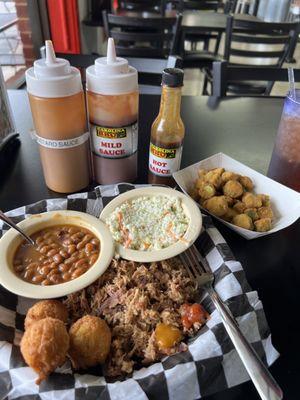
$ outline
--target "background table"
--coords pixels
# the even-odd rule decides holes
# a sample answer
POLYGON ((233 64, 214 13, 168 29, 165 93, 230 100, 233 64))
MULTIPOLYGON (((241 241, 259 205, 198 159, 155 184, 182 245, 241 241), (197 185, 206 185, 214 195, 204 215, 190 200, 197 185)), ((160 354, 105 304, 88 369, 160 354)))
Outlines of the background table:
MULTIPOLYGON (((224 236, 235 256, 243 265, 249 282, 253 289, 257 290, 262 301, 273 336, 273 343, 281 355, 278 361, 271 367, 271 371, 284 391, 286 400, 299 400, 298 382, 300 375, 299 351, 300 323, 300 286, 299 249, 300 225, 299 221, 290 227, 272 235, 251 241, 247 241, 216 221, 216 225, 224 236)), ((221 151, 239 160, 261 172, 265 172, 270 158, 284 100, 280 98, 227 98, 219 103, 208 97, 182 97, 182 115, 186 128, 182 167, 186 166, 215 153, 221 151)), ((22 91, 11 91, 9 95, 12 105, 17 127, 21 135, 22 144, 16 157, 11 161, 7 171, 0 171, 0 208, 6 211, 10 209, 49 197, 61 197, 62 195, 49 191, 44 183, 37 147, 30 137, 28 131, 33 127, 26 93, 22 91)), ((140 99, 139 146, 139 173, 138 182, 146 183, 150 126, 158 111, 160 96, 142 95, 140 99)), ((233 389, 208 397, 209 400, 252 400, 259 398, 251 383, 246 383, 233 389)))
MULTIPOLYGON (((183 15, 181 26, 181 29, 186 33, 196 33, 210 31, 224 32, 226 28, 227 19, 228 15, 223 13, 210 12, 204 11, 193 10, 189 11, 185 11, 181 14, 183 15)), ((119 10, 114 14, 121 16, 145 18, 161 18, 160 13, 136 11, 119 10)), ((260 19, 254 16, 246 14, 237 14, 236 18, 245 20, 260 21, 260 19)), ((176 17, 177 13, 176 10, 167 10, 165 16, 168 17, 176 17)))

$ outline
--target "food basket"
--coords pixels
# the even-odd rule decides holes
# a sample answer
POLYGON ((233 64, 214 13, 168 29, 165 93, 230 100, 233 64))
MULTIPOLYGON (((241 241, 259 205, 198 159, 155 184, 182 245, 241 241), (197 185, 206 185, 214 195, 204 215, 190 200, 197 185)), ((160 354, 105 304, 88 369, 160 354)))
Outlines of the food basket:
MULTIPOLYGON (((188 344, 188 350, 168 357, 147 367, 138 367, 132 375, 116 381, 109 381, 103 376, 101 366, 84 371, 73 372, 68 361, 39 386, 35 385, 36 373, 24 363, 19 348, 19 344, 24 329, 23 325, 26 312, 35 301, 13 295, 0 286, 0 398, 53 399, 59 400, 72 399, 110 399, 114 400, 127 398, 132 400, 149 398, 156 399, 191 400, 221 391, 247 381, 249 377, 238 356, 227 334, 218 314, 209 298, 205 297, 202 303, 211 316, 208 322, 188 344)), ((272 345, 270 332, 261 302, 256 291, 252 291, 246 280, 242 265, 235 260, 225 241, 213 224, 209 216, 203 215, 203 229, 196 243, 197 247, 215 275, 215 288, 220 296, 226 303, 239 324, 243 332, 264 362, 270 366, 279 355, 272 345)), ((98 186, 93 192, 71 195, 66 198, 49 199, 8 212, 16 223, 30 215, 47 211, 66 209, 80 211, 99 216, 102 209, 110 200, 119 194, 137 187, 129 184, 98 186)), ((0 224, 0 237, 9 227, 0 224)))

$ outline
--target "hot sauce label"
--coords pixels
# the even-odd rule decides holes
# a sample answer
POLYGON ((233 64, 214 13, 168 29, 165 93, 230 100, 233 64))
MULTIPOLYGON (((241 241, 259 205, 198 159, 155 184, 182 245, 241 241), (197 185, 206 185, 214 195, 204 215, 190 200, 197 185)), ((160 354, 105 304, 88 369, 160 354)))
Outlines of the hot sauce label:
POLYGON ((182 152, 182 145, 177 148, 171 148, 171 149, 159 147, 150 142, 149 163, 149 170, 154 174, 160 176, 164 176, 168 177, 173 175, 172 174, 180 169, 181 158, 182 152))
POLYGON ((138 137, 138 123, 136 122, 131 125, 123 127, 116 127, 118 128, 100 126, 91 124, 91 135, 93 151, 96 155, 107 158, 122 158, 130 156, 137 151, 138 137))

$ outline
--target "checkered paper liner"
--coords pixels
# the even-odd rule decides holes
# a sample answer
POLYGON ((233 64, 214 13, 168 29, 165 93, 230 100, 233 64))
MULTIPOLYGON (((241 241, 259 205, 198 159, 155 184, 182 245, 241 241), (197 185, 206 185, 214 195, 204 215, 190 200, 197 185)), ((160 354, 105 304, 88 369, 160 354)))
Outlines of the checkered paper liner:
MULTIPOLYGON (((35 301, 14 295, 0 286, 0 399, 34 399, 79 400, 84 399, 119 400, 123 399, 140 400, 148 399, 193 400, 221 391, 247 381, 249 377, 237 354, 214 306, 207 295, 203 301, 203 305, 212 316, 198 334, 195 340, 191 340, 187 351, 170 356, 145 368, 136 369, 132 375, 124 380, 111 383, 103 377, 100 366, 87 370, 85 374, 73 373, 68 361, 39 386, 35 384, 36 373, 25 364, 19 349, 19 345, 23 330, 23 324, 26 312, 35 301)), ((220 296, 226 303, 239 324, 242 331, 265 363, 271 365, 279 355, 272 345, 270 332, 265 316, 262 304, 256 292, 252 291, 246 280, 242 265, 235 260, 226 242, 214 226, 210 217, 203 215, 203 229, 196 244, 215 276, 215 288, 220 296)), ((91 192, 72 195, 65 198, 43 200, 31 205, 18 208, 7 213, 16 223, 31 215, 48 211, 67 209, 85 212, 98 216, 105 205, 116 196, 137 186, 126 184, 100 186, 91 192)), ((8 227, 0 224, 0 238, 8 227)))

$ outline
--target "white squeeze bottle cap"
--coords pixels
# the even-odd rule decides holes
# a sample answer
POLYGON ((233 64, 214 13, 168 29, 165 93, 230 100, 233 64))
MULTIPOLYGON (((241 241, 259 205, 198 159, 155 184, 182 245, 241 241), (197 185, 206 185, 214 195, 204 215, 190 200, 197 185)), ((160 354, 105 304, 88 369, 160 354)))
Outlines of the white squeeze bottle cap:
POLYGON ((86 73, 86 82, 87 90, 96 93, 106 95, 114 95, 130 93, 138 90, 138 85, 137 70, 129 65, 127 60, 116 56, 115 47, 113 38, 108 38, 107 57, 100 57, 95 60, 95 64, 87 68, 86 73))
POLYGON ((56 58, 52 43, 50 40, 45 41, 46 54, 46 58, 36 60, 33 66, 26 71, 26 78, 27 90, 30 94, 41 97, 52 98, 70 96, 82 91, 81 75, 78 69, 74 67, 71 67, 69 61, 60 58, 56 58))

